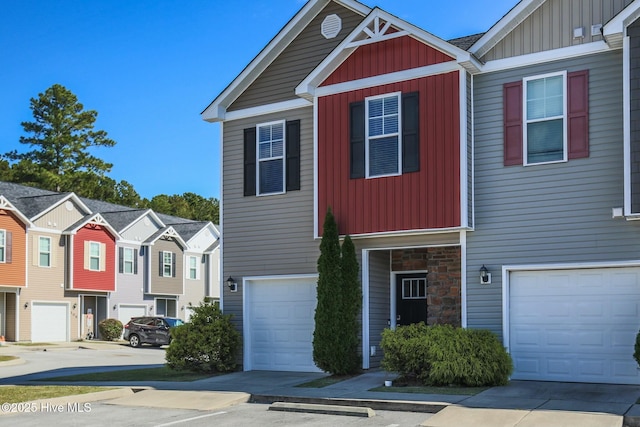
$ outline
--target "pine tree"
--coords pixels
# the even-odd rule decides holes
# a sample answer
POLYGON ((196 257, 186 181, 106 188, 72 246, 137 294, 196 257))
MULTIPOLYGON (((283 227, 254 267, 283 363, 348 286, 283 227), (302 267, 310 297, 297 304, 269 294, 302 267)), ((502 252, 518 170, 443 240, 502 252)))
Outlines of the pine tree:
POLYGON ((313 338, 313 360, 319 368, 326 372, 335 373, 335 367, 340 363, 339 344, 341 337, 341 328, 340 319, 336 314, 336 308, 342 306, 340 289, 341 281, 341 255, 338 231, 334 216, 329 208, 324 221, 322 238, 320 246, 320 255, 317 262, 318 274, 317 297, 317 305, 315 313, 315 328, 313 338))
POLYGON ((341 253, 342 293, 342 321, 344 326, 342 332, 343 336, 342 340, 342 344, 344 348, 344 369, 345 373, 354 373, 358 371, 360 366, 360 359, 358 353, 359 336, 360 326, 359 317, 362 304, 362 295, 359 277, 359 266, 356 255, 355 247, 349 235, 347 235, 344 240, 341 253))
POLYGON ((313 353, 314 361, 319 368, 334 375, 343 375, 356 373, 359 369, 360 363, 358 351, 360 324, 358 320, 361 306, 361 291, 359 279, 359 268, 354 244, 348 235, 340 249, 338 229, 334 217, 329 207, 324 223, 318 266, 317 308, 315 314, 315 327, 313 343, 313 353))

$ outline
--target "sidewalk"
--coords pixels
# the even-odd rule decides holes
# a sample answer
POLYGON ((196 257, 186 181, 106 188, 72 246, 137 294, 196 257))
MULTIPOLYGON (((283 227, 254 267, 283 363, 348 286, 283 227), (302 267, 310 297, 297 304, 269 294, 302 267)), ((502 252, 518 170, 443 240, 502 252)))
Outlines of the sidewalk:
MULTIPOLYGON (((388 373, 381 371, 368 371, 356 377, 322 388, 304 388, 295 386, 326 376, 322 373, 250 371, 227 374, 192 382, 166 382, 162 381, 140 382, 68 383, 78 385, 93 385, 116 386, 137 390, 150 389, 136 394, 135 404, 142 406, 154 406, 159 399, 181 407, 206 410, 219 404, 248 401, 260 403, 289 402, 365 407, 377 410, 396 410, 431 413, 435 414, 422 424, 428 427, 464 426, 485 427, 577 426, 582 427, 640 427, 640 405, 635 404, 640 395, 640 386, 523 381, 512 381, 508 386, 491 388, 474 396, 464 395, 421 394, 388 392, 372 392, 371 389, 383 386, 385 380, 393 379, 388 373), (198 402, 206 402, 205 408, 193 407, 198 402), (194 392, 200 392, 200 399, 194 399, 194 392)), ((85 346, 94 349, 108 348, 115 343, 93 342, 69 343, 69 347, 85 346)), ((19 383, 37 384, 43 373, 35 373, 19 377, 19 383)), ((17 354, 25 349, 15 348, 2 354, 17 354)), ((118 398, 108 403, 118 404, 118 398)), ((132 402, 130 397, 121 401, 132 402)))

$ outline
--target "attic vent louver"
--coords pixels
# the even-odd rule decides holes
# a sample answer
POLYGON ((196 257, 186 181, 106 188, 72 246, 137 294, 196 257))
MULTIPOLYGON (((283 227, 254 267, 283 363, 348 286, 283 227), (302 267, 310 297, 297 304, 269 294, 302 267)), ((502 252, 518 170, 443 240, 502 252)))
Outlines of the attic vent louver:
POLYGON ((331 14, 326 17, 323 21, 321 27, 321 34, 327 39, 335 38, 339 33, 342 27, 341 24, 341 20, 339 16, 335 14, 331 14))

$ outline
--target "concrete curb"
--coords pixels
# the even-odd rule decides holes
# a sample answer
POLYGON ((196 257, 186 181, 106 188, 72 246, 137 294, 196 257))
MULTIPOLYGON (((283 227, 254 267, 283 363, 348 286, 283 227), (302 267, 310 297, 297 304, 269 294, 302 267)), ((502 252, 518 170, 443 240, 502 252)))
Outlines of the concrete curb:
POLYGON ((249 403, 273 404, 277 402, 282 403, 292 403, 317 405, 345 406, 370 408, 374 410, 397 411, 404 411, 426 413, 436 413, 451 405, 447 403, 435 402, 397 401, 353 399, 329 398, 303 397, 283 396, 263 395, 253 394, 249 403))
POLYGON ((269 408, 270 411, 295 412, 334 415, 365 417, 369 418, 375 416, 375 412, 371 408, 365 407, 343 406, 337 405, 314 404, 283 402, 274 402, 269 408))

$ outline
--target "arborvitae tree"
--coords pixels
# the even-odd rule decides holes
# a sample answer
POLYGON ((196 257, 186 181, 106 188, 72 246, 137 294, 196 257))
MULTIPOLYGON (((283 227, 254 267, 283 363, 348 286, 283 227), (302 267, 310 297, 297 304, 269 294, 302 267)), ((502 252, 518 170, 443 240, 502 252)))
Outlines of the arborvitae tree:
POLYGON ((359 336, 360 326, 359 318, 362 301, 362 295, 359 277, 359 266, 356 255, 355 247, 349 235, 347 235, 342 245, 341 271, 342 277, 342 308, 341 317, 343 318, 342 341, 344 348, 344 354, 343 367, 344 373, 354 373, 358 371, 360 367, 360 359, 358 353, 359 336))
POLYGON ((340 317, 336 315, 336 309, 342 306, 340 287, 342 282, 341 275, 341 255, 338 231, 334 216, 329 207, 324 222, 322 239, 320 245, 320 255, 317 262, 318 274, 317 297, 317 305, 315 313, 315 328, 313 338, 313 359, 317 366, 324 371, 337 374, 336 368, 342 363, 340 351, 341 330, 342 326, 340 317))
POLYGON ((358 318, 361 306, 361 291, 359 279, 359 268, 353 243, 350 237, 346 237, 341 250, 337 225, 330 208, 325 218, 318 262, 317 308, 315 314, 315 327, 313 345, 313 354, 316 365, 321 369, 336 375, 354 374, 359 370, 360 360, 358 355, 359 333, 360 324, 358 318))

